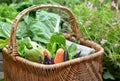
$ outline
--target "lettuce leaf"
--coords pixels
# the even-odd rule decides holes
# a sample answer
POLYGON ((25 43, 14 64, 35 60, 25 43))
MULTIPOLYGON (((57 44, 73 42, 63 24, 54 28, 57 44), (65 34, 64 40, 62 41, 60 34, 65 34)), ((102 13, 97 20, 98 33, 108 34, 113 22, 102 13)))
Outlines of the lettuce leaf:
POLYGON ((37 42, 31 41, 31 40, 28 36, 27 38, 23 38, 23 39, 18 41, 18 45, 19 45, 18 49, 18 53, 21 54, 19 55, 27 59, 35 62, 39 62, 39 58, 41 57, 43 61, 44 57, 43 51, 45 49, 39 44, 35 43, 37 42))
POLYGON ((65 50, 66 48, 66 42, 65 38, 62 33, 55 32, 51 37, 48 44, 47 45, 47 49, 49 50, 53 57, 55 57, 55 54, 58 48, 61 48, 65 50))

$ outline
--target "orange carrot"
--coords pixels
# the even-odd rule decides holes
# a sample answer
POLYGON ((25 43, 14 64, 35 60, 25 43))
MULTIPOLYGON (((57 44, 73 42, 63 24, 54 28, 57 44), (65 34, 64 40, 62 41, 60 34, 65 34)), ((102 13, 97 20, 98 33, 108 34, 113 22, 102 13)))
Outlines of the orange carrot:
POLYGON ((46 49, 43 51, 44 57, 43 65, 44 64, 54 64, 54 63, 51 58, 50 52, 46 49))
POLYGON ((44 55, 48 56, 48 50, 45 49, 43 52, 44 55))
POLYGON ((44 55, 49 57, 50 58, 51 58, 51 54, 50 53, 46 48, 43 52, 44 55))
POLYGON ((55 64, 62 62, 64 57, 64 50, 61 48, 59 48, 56 53, 56 55, 54 61, 55 64))

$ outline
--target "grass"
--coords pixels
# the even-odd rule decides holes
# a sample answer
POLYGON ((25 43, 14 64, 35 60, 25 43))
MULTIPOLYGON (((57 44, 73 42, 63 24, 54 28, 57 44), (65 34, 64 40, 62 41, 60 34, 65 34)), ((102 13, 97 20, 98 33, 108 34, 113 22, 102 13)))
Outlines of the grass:
POLYGON ((0 79, 0 81, 4 81, 4 79, 0 79))

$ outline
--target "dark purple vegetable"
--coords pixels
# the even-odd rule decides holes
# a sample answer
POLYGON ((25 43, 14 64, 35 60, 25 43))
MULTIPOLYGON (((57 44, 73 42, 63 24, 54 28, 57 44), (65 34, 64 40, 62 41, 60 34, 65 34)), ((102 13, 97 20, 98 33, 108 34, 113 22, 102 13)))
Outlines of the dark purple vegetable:
POLYGON ((77 58, 80 57, 81 51, 77 53, 76 54, 73 58, 77 58))
POLYGON ((51 58, 51 64, 54 64, 54 60, 55 59, 51 58))
POLYGON ((42 63, 42 57, 40 55, 39 62, 41 65, 42 63))
POLYGON ((50 57, 46 56, 45 55, 43 64, 50 65, 50 64, 54 64, 54 59, 52 58, 48 58, 50 57))
POLYGON ((44 56, 44 60, 43 64, 48 64, 48 57, 46 56, 44 56))
POLYGON ((48 58, 48 64, 51 65, 49 64, 54 64, 53 59, 51 58, 52 59, 48 58))
POLYGON ((51 56, 48 50, 44 50, 43 52, 44 56, 44 60, 43 64, 45 64, 49 65, 50 64, 54 64, 54 62, 52 62, 51 56))
POLYGON ((68 51, 66 51, 68 50, 64 51, 64 61, 68 61, 69 59, 68 51))

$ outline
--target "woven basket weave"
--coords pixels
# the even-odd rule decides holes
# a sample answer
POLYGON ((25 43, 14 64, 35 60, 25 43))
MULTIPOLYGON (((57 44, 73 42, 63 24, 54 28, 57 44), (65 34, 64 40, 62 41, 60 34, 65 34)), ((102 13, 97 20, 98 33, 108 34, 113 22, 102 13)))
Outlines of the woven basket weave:
MULTIPOLYGON (((75 18, 75 17, 71 11, 67 8, 62 6, 55 5, 52 5, 48 4, 50 5, 43 5, 33 6, 26 9, 19 13, 15 19, 13 24, 12 26, 12 30, 10 36, 10 41, 8 47, 9 48, 5 48, 2 50, 4 65, 4 77, 5 81, 102 81, 102 63, 104 50, 103 49, 101 46, 91 41, 83 39, 75 18), (71 29, 73 30, 74 34, 76 37, 80 42, 83 45, 94 48, 96 51, 95 53, 90 55, 78 58, 68 61, 57 64, 49 65, 45 65, 33 62, 30 61, 19 56, 17 50, 16 34, 16 30, 19 22, 22 17, 28 12, 32 11, 33 10, 41 9, 44 8, 54 8, 59 9, 65 11, 70 15, 70 19, 71 29)), ((73 34, 69 34, 70 37, 73 34)), ((69 36, 64 36, 67 37, 69 36)))

